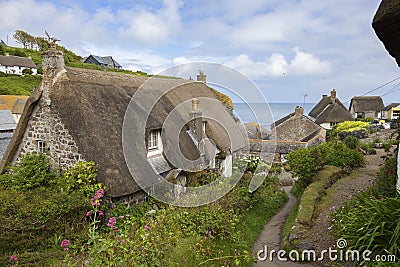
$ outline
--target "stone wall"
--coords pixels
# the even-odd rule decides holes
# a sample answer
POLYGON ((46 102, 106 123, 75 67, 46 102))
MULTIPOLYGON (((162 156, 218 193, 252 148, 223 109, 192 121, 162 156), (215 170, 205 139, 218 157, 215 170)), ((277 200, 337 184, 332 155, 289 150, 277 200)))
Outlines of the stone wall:
POLYGON ((18 161, 23 156, 28 153, 36 153, 39 151, 38 146, 38 141, 44 141, 46 144, 46 150, 45 154, 49 157, 52 167, 66 169, 74 165, 78 161, 83 159, 80 153, 77 145, 73 138, 69 133, 68 130, 62 122, 58 113, 54 111, 42 100, 42 103, 36 107, 33 113, 27 129, 17 157, 14 161, 18 161))

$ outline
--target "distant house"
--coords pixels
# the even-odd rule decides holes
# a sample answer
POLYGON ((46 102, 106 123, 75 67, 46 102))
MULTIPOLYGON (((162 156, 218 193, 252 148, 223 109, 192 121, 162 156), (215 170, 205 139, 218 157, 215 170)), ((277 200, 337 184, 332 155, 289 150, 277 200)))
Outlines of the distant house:
POLYGON ((388 105, 382 110, 382 119, 396 119, 400 118, 400 103, 392 103, 388 105))
POLYGON ((251 123, 247 123, 244 125, 246 130, 247 135, 249 139, 257 139, 268 140, 270 137, 271 132, 257 123, 253 122, 249 122, 251 123))
POLYGON ((11 111, 15 121, 18 123, 20 118, 22 114, 27 101, 26 99, 17 99, 15 102, 13 107, 11 111))
POLYGON ((100 57, 102 56, 89 55, 89 56, 83 59, 83 63, 94 64, 102 67, 114 69, 122 69, 122 67, 116 60, 111 57, 113 56, 100 57))
POLYGON ((321 100, 314 107, 309 113, 309 117, 316 123, 326 129, 332 129, 333 126, 341 122, 346 121, 354 121, 354 117, 351 114, 347 109, 336 96, 336 91, 334 88, 331 92, 330 96, 323 95, 321 100))
POLYGON ((1 163, 0 172, 8 165, 14 164, 27 153, 46 153, 53 167, 67 169, 80 160, 94 161, 98 166, 97 179, 105 185, 110 202, 131 205, 146 198, 146 192, 161 190, 167 190, 150 180, 154 173, 161 182, 163 177, 172 183, 167 185, 174 190, 183 184, 190 175, 209 166, 218 168, 223 178, 231 174, 233 154, 246 146, 247 142, 242 131, 226 108, 204 82, 197 82, 180 79, 160 78, 153 78, 78 68, 65 67, 63 53, 52 46, 42 54, 43 64, 43 79, 41 85, 34 89, 26 104, 19 122, 1 163), (146 94, 152 96, 162 93, 156 104, 147 109, 145 103, 131 100, 141 86, 146 86, 146 94), (180 127, 173 127, 174 140, 164 137, 166 122, 171 113, 174 117, 173 122, 182 123, 180 127), (180 169, 179 160, 186 160, 191 164, 189 169, 180 169), (146 182, 146 187, 139 185, 138 180, 146 182), (205 102, 201 99, 213 99, 205 102), (129 153, 128 159, 124 154, 129 153))
POLYGON ((354 118, 363 118, 361 119, 370 118, 377 119, 381 118, 381 112, 384 108, 384 104, 382 98, 379 96, 357 96, 352 98, 350 103, 349 110, 351 114, 354 118))
POLYGON ((30 57, 28 58, 16 56, 7 55, 5 56, 0 56, 0 72, 11 74, 23 75, 22 71, 25 69, 29 69, 33 72, 31 73, 35 75, 37 74, 37 67, 30 57))
POLYGON ((319 144, 325 142, 326 136, 326 130, 322 127, 314 122, 302 113, 304 108, 297 106, 294 112, 282 118, 275 122, 271 125, 271 129, 275 134, 277 145, 276 152, 278 155, 278 161, 284 161, 284 156, 289 153, 301 147, 306 147, 319 144))

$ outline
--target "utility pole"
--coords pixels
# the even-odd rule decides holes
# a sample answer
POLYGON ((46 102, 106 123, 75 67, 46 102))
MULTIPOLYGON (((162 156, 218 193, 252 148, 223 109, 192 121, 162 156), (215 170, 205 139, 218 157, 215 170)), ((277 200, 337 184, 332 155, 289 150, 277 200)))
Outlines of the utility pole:
POLYGON ((303 95, 303 107, 304 109, 305 101, 305 100, 308 95, 306 94, 300 94, 303 95))

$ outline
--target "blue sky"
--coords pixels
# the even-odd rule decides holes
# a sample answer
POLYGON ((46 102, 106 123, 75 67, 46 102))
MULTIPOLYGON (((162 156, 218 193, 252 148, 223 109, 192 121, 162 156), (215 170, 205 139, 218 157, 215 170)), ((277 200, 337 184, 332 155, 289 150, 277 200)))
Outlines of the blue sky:
MULTIPOLYGON (((0 38, 6 40, 8 35, 10 44, 14 45, 12 35, 18 28, 37 36, 44 36, 44 29, 61 40, 60 44, 83 56, 94 54, 103 56, 111 55, 127 69, 156 73, 175 64, 203 61, 225 64, 236 69, 253 80, 269 102, 303 102, 303 94, 307 94, 306 102, 317 102, 323 94, 328 94, 333 87, 338 91, 338 96, 344 103, 353 96, 362 94, 400 76, 400 70, 393 59, 386 51, 371 27, 371 22, 380 2, 379 0, 338 0, 332 1, 310 0, 247 0, 184 1, 172 0, 156 1, 88 0, 84 1, 0 0, 0 38)), ((384 97, 385 103, 400 102, 400 79, 372 93, 373 96, 393 92, 384 97)))

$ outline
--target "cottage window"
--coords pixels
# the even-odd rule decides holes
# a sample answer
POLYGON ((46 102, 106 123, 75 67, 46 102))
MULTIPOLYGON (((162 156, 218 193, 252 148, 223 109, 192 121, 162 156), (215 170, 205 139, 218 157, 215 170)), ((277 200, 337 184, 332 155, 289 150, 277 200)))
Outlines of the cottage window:
POLYGON ((38 153, 46 153, 47 147, 46 142, 42 140, 39 140, 37 141, 38 153))
POLYGON ((158 131, 154 130, 152 131, 150 131, 148 142, 148 150, 154 150, 158 149, 158 131))

